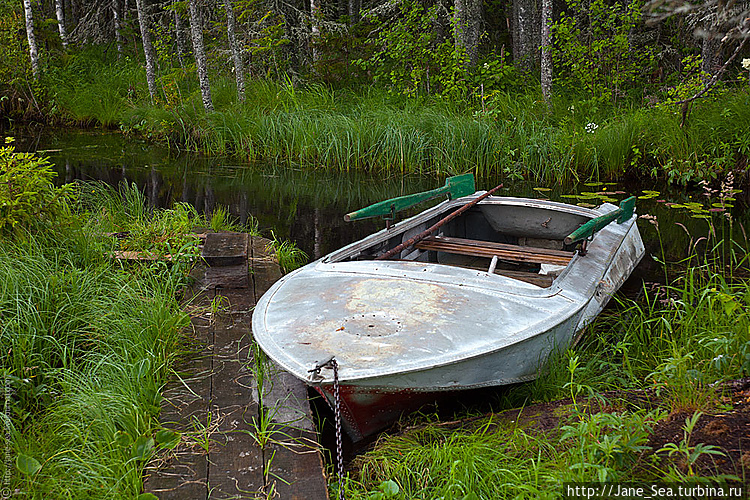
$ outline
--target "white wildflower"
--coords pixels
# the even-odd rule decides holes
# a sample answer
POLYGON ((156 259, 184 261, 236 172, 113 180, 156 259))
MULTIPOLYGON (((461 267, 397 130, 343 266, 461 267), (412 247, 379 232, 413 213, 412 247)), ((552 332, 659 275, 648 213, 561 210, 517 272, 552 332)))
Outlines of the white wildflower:
POLYGON ((713 359, 711 360, 715 362, 721 360, 724 356, 723 354, 719 354, 719 355, 713 358, 713 359))
POLYGON ((596 123, 590 122, 585 127, 586 132, 589 133, 593 133, 598 129, 598 125, 596 123))
POLYGON ((742 67, 747 70, 750 70, 750 58, 746 58, 742 60, 742 67))

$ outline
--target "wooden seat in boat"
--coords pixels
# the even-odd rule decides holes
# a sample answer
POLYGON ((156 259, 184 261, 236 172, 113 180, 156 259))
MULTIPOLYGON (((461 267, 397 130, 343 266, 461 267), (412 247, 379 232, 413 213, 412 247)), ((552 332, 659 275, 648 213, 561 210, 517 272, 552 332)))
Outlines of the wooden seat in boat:
POLYGON ((573 257, 574 252, 532 247, 526 247, 501 243, 443 236, 430 236, 416 243, 415 247, 423 250, 443 252, 478 257, 491 257, 496 256, 500 259, 526 263, 547 264, 566 266, 573 257))

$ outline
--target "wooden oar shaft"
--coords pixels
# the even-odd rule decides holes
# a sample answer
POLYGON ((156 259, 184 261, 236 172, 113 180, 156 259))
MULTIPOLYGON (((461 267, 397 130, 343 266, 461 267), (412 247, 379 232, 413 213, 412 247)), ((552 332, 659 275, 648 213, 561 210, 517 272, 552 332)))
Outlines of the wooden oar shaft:
POLYGON ((504 186, 501 184, 490 190, 463 206, 453 212, 433 225, 433 226, 395 247, 383 254, 375 258, 375 260, 384 260, 392 257, 398 253, 416 244, 444 225, 449 222, 497 191, 504 186))

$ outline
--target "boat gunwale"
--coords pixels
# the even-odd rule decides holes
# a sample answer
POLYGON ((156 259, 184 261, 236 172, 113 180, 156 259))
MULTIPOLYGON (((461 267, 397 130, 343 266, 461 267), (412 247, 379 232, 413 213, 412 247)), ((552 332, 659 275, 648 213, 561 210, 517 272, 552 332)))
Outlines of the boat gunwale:
MULTIPOLYGON (((395 236, 401 234, 418 225, 423 223, 436 216, 453 208, 457 208, 468 203, 482 195, 486 191, 479 191, 472 195, 451 200, 446 200, 413 216, 354 242, 321 258, 319 261, 325 264, 341 263, 344 259, 352 257, 365 248, 382 243, 395 236)), ((476 205, 497 205, 520 206, 567 213, 586 217, 594 218, 617 208, 613 205, 606 203, 594 209, 587 208, 548 200, 538 200, 530 198, 497 196, 490 196, 481 201, 476 205), (612 207, 601 212, 602 207, 612 207)))

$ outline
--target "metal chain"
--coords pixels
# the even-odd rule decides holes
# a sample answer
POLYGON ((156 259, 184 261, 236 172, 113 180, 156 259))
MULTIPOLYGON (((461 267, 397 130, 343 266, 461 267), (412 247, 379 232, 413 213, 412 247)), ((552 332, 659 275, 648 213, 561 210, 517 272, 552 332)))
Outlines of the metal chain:
POLYGON ((336 444, 337 462, 339 486, 339 500, 344 500, 343 475, 342 435, 341 430, 341 413, 340 390, 338 375, 338 364, 334 357, 330 362, 333 369, 334 406, 335 420, 336 444))
POLYGON ((315 383, 323 378, 320 374, 321 368, 332 368, 333 374, 334 403, 333 408, 335 416, 335 422, 337 465, 337 472, 339 484, 339 500, 344 500, 343 477, 343 455, 342 451, 341 412, 341 407, 340 390, 338 372, 338 364, 334 357, 332 356, 323 361, 317 362, 313 368, 307 372, 311 373, 310 379, 315 383))

